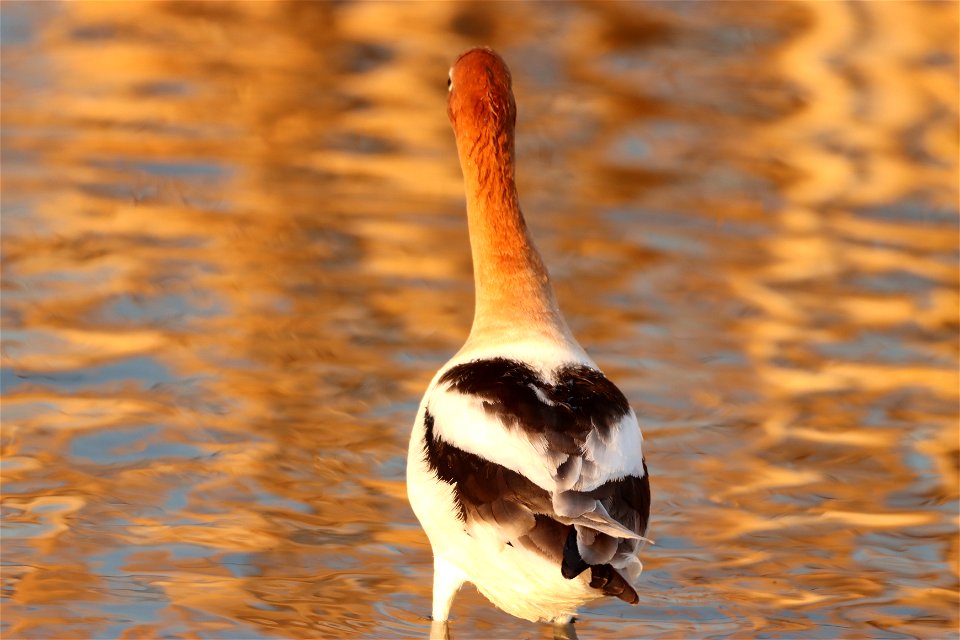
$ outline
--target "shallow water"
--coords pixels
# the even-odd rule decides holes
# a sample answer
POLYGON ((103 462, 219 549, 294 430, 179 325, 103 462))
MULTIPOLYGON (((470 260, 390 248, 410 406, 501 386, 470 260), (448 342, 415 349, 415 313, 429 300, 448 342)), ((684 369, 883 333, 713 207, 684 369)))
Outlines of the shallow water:
MULTIPOLYGON (((584 610, 578 626, 582 638, 955 638, 958 622, 958 405, 957 16, 955 3, 478 4, 474 3, 6 3, 2 4, 3 638, 423 638, 429 629, 430 553, 405 499, 403 476, 407 433, 425 384, 466 335, 472 312, 472 285, 459 169, 445 111, 447 68, 459 52, 476 43, 494 44, 511 64, 519 104, 520 197, 573 329, 642 416, 655 503, 640 606, 606 600, 584 610)), ((454 638, 543 638, 548 631, 501 614, 468 587, 454 604, 454 638)))

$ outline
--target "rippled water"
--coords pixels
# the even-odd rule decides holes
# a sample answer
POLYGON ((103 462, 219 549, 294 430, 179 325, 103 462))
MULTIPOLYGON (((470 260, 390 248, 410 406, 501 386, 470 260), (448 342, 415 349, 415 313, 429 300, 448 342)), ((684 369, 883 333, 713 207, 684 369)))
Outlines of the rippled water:
MULTIPOLYGON (((404 499, 404 446, 420 395, 433 373, 464 339, 472 316, 472 286, 460 174, 445 112, 447 68, 460 51, 479 42, 496 45, 513 67, 519 110, 520 195, 571 324, 581 341, 631 399, 644 425, 655 503, 640 606, 608 600, 582 612, 582 638, 695 637, 844 638, 956 637, 958 621, 958 404, 957 18, 956 3, 877 2, 476 4, 472 3, 7 3, 2 4, 3 638, 419 638, 427 634, 431 567, 428 545, 404 499)), ((467 587, 454 605, 454 638, 541 638, 548 631, 499 613, 467 587)))

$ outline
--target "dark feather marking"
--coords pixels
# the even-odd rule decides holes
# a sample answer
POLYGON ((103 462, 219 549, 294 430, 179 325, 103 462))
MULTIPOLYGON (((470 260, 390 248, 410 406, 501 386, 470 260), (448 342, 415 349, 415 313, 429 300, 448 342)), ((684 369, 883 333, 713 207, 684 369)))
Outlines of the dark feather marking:
POLYGON ((561 569, 563 577, 567 579, 572 579, 579 575, 589 567, 580 555, 577 542, 576 530, 571 525, 563 547, 563 559, 561 569))
POLYGON ((466 513, 464 502, 460 497, 457 480, 459 475, 457 470, 458 462, 456 452, 459 450, 454 450, 441 440, 434 437, 434 419, 430 411, 425 411, 424 418, 425 432, 425 450, 426 460, 430 469, 436 474, 439 479, 445 483, 454 485, 454 489, 457 496, 457 503, 460 519, 465 521, 466 513))
MULTIPOLYGON (((522 528, 515 541, 524 547, 558 564, 562 575, 568 579, 574 578, 587 569, 591 568, 591 587, 634 604, 639 601, 636 592, 610 564, 588 565, 579 554, 574 526, 556 521, 549 493, 520 474, 449 444, 436 434, 433 414, 426 410, 424 417, 425 434, 424 455, 428 466, 438 479, 452 486, 461 521, 479 520, 493 523, 500 527, 514 525, 522 528)), ((641 478, 631 476, 609 482, 585 494, 601 501, 612 517, 640 534, 645 533, 649 516, 650 496, 648 474, 641 478)))
POLYGON ((628 476, 620 480, 608 482, 588 493, 601 502, 613 518, 632 530, 644 535, 648 526, 651 497, 649 474, 644 460, 643 463, 644 475, 640 478, 633 476, 628 476))
POLYGON ((609 564, 603 565, 595 565, 591 566, 591 576, 590 587, 600 589, 606 595, 616 597, 630 604, 637 604, 639 601, 639 597, 635 589, 609 564))
POLYGON ((596 430, 601 439, 607 440, 613 428, 629 411, 629 405, 623 393, 598 370, 579 364, 573 364, 558 368, 554 373, 556 384, 547 384, 533 369, 521 362, 503 358, 475 360, 453 367, 442 376, 439 382, 458 392, 482 398, 485 410, 499 418, 511 428, 518 428, 530 435, 543 435, 551 451, 577 455, 583 452, 586 440, 591 431, 596 430))

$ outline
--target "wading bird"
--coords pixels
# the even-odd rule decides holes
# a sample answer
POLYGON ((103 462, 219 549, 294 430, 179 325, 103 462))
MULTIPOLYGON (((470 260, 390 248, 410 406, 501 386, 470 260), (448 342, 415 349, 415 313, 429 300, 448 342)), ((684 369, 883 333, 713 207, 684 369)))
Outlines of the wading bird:
POLYGON ((642 566, 637 554, 646 531, 650 505, 650 489, 638 421, 622 392, 604 376, 572 335, 556 301, 547 270, 532 241, 520 209, 515 182, 514 149, 515 106, 510 72, 499 54, 480 47, 463 53, 449 72, 448 109, 464 177, 475 284, 475 314, 469 337, 458 353, 438 371, 421 401, 410 441, 407 478, 409 500, 430 541, 434 555, 433 634, 443 636, 454 596, 464 582, 470 582, 497 607, 524 620, 552 622, 559 637, 572 633, 572 619, 579 606, 602 596, 614 596, 632 604, 638 603, 637 582, 642 566))

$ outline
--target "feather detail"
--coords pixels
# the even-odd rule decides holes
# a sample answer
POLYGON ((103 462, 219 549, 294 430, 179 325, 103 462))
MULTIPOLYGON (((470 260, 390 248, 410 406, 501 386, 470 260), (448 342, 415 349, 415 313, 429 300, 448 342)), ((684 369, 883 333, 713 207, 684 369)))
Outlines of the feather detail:
MULTIPOLYGON (((639 533, 628 528, 611 517, 599 501, 593 500, 593 508, 569 519, 570 523, 583 527, 587 527, 614 537, 653 542, 639 533)), ((556 504, 556 496, 554 496, 554 504, 556 504)))
POLYGON ((491 544, 519 547, 555 563, 561 576, 571 580, 591 568, 590 584, 602 593, 632 600, 638 596, 631 586, 643 568, 635 556, 645 533, 649 510, 649 487, 636 418, 625 404, 614 411, 608 408, 595 417, 583 413, 600 397, 616 397, 599 371, 585 371, 587 365, 555 366, 544 371, 515 360, 499 357, 452 364, 441 371, 425 398, 424 420, 425 426, 424 460, 439 480, 449 484, 465 530, 476 539, 497 540, 491 544))
POLYGON ((620 391, 597 369, 576 361, 541 370, 518 360, 502 357, 492 357, 451 364, 443 370, 427 396, 431 412, 439 416, 451 416, 438 424, 439 433, 451 444, 523 474, 548 491, 560 493, 570 490, 589 491, 614 478, 642 474, 642 439, 635 415, 620 391), (458 428, 463 423, 471 424, 469 429, 458 428))

